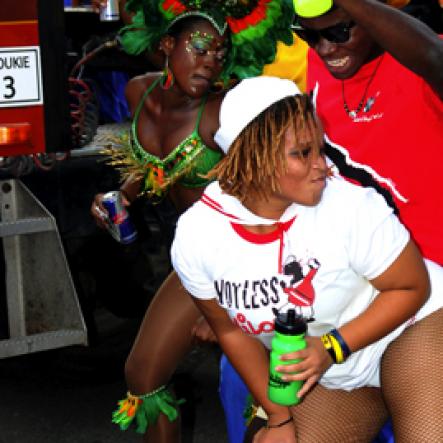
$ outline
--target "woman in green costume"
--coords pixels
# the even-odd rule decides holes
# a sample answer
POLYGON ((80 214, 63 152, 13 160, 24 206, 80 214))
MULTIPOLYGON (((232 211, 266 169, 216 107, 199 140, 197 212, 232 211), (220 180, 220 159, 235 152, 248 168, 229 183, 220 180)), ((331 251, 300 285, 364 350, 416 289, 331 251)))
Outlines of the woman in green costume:
MULTIPOLYGON (((212 85, 218 80, 225 84, 231 79, 260 75, 264 65, 272 62, 275 56, 277 40, 291 45, 293 37, 288 27, 292 17, 292 2, 276 0, 225 1, 203 0, 129 0, 126 5, 128 12, 134 14, 132 24, 123 29, 122 42, 127 52, 134 54, 161 51, 164 55, 164 70, 160 73, 149 73, 132 79, 127 85, 126 94, 133 117, 132 127, 122 149, 114 151, 112 162, 121 169, 124 180, 121 191, 128 204, 143 195, 156 201, 168 199, 179 214, 200 198, 207 181, 203 177, 223 156, 212 138, 219 126, 218 117, 223 92, 212 92, 212 85)), ((120 401, 112 420, 126 430, 135 419, 136 430, 144 435, 144 440, 153 443, 179 442, 180 438, 177 402, 166 386, 178 363, 191 347, 196 334, 210 336, 209 329, 201 328, 200 315, 191 298, 185 291, 175 273, 171 273, 160 288, 149 307, 125 366, 125 375, 129 390, 127 399, 120 401)), ((99 225, 104 227, 102 194, 97 194, 90 210, 99 225)))

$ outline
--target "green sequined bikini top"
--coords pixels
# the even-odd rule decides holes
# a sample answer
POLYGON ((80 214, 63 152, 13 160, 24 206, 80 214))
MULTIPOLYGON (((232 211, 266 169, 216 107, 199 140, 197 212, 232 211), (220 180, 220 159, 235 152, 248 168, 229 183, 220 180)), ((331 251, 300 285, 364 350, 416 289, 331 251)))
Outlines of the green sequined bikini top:
POLYGON ((210 171, 221 159, 222 153, 207 147, 200 136, 198 130, 207 96, 202 99, 195 127, 192 133, 188 136, 163 159, 151 154, 144 150, 138 139, 137 132, 137 123, 146 98, 160 81, 160 77, 148 87, 136 109, 131 127, 130 142, 133 158, 144 168, 143 192, 160 197, 164 196, 171 185, 177 182, 188 188, 203 187, 210 181, 202 177, 210 171))

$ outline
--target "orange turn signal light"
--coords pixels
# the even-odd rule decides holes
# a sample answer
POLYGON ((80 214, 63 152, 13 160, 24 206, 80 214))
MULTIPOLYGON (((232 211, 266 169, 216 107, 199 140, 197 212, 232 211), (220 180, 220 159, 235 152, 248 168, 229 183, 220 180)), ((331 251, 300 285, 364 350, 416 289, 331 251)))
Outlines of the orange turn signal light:
POLYGON ((12 123, 4 124, 0 123, 0 146, 22 144, 29 144, 31 141, 31 123, 12 123))

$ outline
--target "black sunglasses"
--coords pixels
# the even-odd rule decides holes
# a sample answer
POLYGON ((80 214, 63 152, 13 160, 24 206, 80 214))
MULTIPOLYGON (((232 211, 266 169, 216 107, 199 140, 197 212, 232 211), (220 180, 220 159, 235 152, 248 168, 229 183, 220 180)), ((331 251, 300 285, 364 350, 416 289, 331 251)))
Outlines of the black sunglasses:
POLYGON ((336 43, 340 44, 346 43, 350 38, 351 31, 355 24, 355 23, 351 21, 347 23, 339 23, 330 27, 318 30, 307 28, 302 27, 300 24, 296 23, 291 26, 291 29, 302 39, 307 42, 309 46, 316 46, 322 37, 332 43, 336 43))

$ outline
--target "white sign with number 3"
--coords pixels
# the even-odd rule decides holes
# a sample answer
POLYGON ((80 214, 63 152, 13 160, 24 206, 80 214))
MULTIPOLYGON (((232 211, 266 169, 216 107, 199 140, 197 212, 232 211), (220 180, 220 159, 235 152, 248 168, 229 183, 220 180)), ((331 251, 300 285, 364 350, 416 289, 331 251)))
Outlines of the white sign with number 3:
POLYGON ((28 47, 0 48, 0 108, 5 107, 19 107, 42 104, 43 102, 42 78, 41 69, 40 48, 37 46, 28 47))

